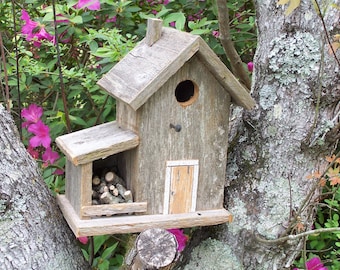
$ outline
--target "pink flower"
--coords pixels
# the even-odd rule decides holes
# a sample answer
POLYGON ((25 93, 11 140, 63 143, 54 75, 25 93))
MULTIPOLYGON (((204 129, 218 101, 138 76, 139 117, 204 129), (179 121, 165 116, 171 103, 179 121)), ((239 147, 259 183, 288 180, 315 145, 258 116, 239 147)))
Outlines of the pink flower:
MULTIPOLYGON (((324 265, 321 261, 319 257, 313 257, 313 258, 307 261, 306 264, 306 270, 328 270, 328 268, 324 266, 324 265)), ((297 268, 293 268, 293 270, 300 270, 297 268)))
POLYGON ((51 149, 51 147, 47 147, 43 155, 42 154, 42 158, 45 164, 43 165, 48 166, 48 164, 52 164, 59 158, 59 154, 51 149))
POLYGON ((248 62, 247 67, 248 67, 248 71, 251 72, 253 72, 254 66, 253 62, 248 62))
POLYGON ((45 147, 45 148, 49 148, 50 147, 51 139, 49 133, 49 127, 41 121, 36 122, 38 123, 32 124, 28 127, 28 132, 30 132, 34 134, 35 136, 32 137, 29 141, 30 146, 35 147, 37 147, 41 145, 45 147))
POLYGON ((79 0, 76 6, 77 9, 88 8, 90 10, 100 10, 100 1, 98 0, 79 0))
POLYGON ((55 37, 51 35, 45 30, 45 26, 37 22, 31 20, 29 15, 26 10, 22 10, 22 14, 21 19, 25 21, 26 22, 23 26, 21 30, 22 34, 26 35, 26 40, 29 41, 33 40, 34 47, 35 46, 40 48, 41 42, 39 41, 44 40, 48 40, 54 43, 55 42, 54 38, 55 37))
POLYGON ((58 175, 62 175, 66 172, 62 169, 59 168, 57 169, 53 172, 53 174, 58 175))
POLYGON ((176 26, 176 22, 174 21, 172 22, 170 22, 169 25, 171 27, 175 27, 176 26))
POLYGON ((178 250, 179 252, 183 251, 185 247, 188 240, 188 238, 183 232, 183 230, 179 229, 170 229, 166 230, 168 231, 174 235, 175 236, 178 243, 178 250))
POLYGON ((219 31, 215 30, 213 30, 212 33, 215 38, 219 38, 220 35, 219 31))
POLYGON ((106 19, 106 22, 109 22, 107 23, 111 22, 115 23, 117 21, 117 17, 115 15, 114 17, 106 19))
POLYGON ((307 270, 328 270, 321 261, 319 257, 315 257, 306 262, 306 266, 307 270))
POLYGON ((77 238, 79 242, 80 242, 85 245, 85 243, 86 245, 88 241, 88 237, 84 236, 86 237, 79 237, 77 238))
POLYGON ((24 24, 21 30, 22 34, 26 34, 29 36, 26 38, 33 38, 33 31, 37 26, 38 28, 38 22, 36 22, 31 20, 29 15, 26 10, 23 9, 21 19, 27 22, 26 23, 25 26, 24 24))
POLYGON ((28 122, 23 123, 23 127, 28 127, 30 124, 37 123, 40 119, 43 113, 43 109, 35 104, 31 104, 28 108, 24 108, 21 112, 21 117, 23 118, 28 122))
POLYGON ((27 149, 28 153, 35 159, 38 159, 39 157, 39 151, 38 151, 30 145, 29 145, 27 149))

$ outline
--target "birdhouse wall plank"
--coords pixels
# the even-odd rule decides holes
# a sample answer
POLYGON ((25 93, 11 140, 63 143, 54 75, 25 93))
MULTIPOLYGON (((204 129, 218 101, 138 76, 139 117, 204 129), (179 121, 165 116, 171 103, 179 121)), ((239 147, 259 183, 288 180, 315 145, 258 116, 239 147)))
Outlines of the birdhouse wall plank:
POLYGON ((138 115, 136 111, 130 106, 124 102, 119 100, 116 100, 116 120, 120 127, 131 130, 132 131, 136 133, 138 132, 138 125, 137 127, 138 119, 138 115))
POLYGON ((131 175, 131 185, 134 189, 136 201, 148 201, 148 214, 158 214, 163 212, 163 208, 166 167, 166 162, 170 160, 199 160, 199 181, 198 185, 196 210, 219 209, 223 207, 223 197, 228 137, 228 123, 230 100, 230 96, 216 80, 211 73, 197 57, 193 57, 152 96, 138 111, 138 133, 140 137, 140 144, 133 152, 138 165, 135 175, 131 175), (175 90, 179 83, 186 80, 191 80, 197 84, 199 91, 198 99, 190 106, 184 107, 176 100, 175 90), (176 132, 173 128, 170 128, 170 124, 180 124, 182 128, 180 132, 176 132))
POLYGON ((68 160, 66 160, 66 178, 65 195, 76 212, 80 217, 82 216, 81 209, 82 206, 87 206, 92 204, 92 162, 82 165, 76 166, 68 160))
POLYGON ((146 212, 147 207, 147 203, 145 202, 139 202, 135 203, 127 203, 107 204, 91 206, 83 206, 82 209, 82 213, 83 217, 100 217, 104 215, 110 216, 120 214, 124 214, 128 213, 132 214, 136 212, 146 212))

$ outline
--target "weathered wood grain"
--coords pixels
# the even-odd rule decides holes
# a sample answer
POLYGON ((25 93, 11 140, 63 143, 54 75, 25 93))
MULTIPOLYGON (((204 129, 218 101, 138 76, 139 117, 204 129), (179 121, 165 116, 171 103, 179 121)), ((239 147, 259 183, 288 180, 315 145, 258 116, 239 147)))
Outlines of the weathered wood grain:
POLYGON ((109 204, 101 205, 83 206, 81 210, 83 216, 93 217, 105 215, 113 215, 130 213, 139 212, 146 212, 147 208, 147 202, 136 202, 134 203, 127 203, 109 204))
POLYGON ((91 196, 92 198, 92 163, 83 164, 76 166, 68 160, 66 160, 66 175, 65 194, 76 212, 80 217, 82 216, 81 211, 81 206, 91 205, 92 201, 91 196))
POLYGON ((107 123, 82 130, 61 136, 56 139, 56 143, 60 149, 74 165, 85 164, 98 159, 102 159, 114 154, 136 147, 139 143, 139 138, 133 131, 120 128, 115 120, 114 122, 107 123))
POLYGON ((122 100, 136 110, 145 103, 147 99, 151 96, 174 74, 182 67, 184 63, 190 59, 199 49, 199 37, 188 33, 180 32, 174 29, 168 28, 163 28, 162 33, 162 38, 149 47, 144 40, 129 53, 106 74, 97 83, 111 95, 118 99, 122 100))
POLYGON ((201 37, 169 28, 159 29, 160 21, 151 21, 150 26, 155 26, 156 30, 150 29, 147 37, 128 54, 105 75, 97 83, 111 95, 118 99, 123 101, 128 104, 135 110, 144 104, 148 98, 154 94, 169 78, 182 67, 184 63, 193 57, 196 52, 201 59, 203 63, 232 97, 236 104, 248 109, 254 108, 255 103, 248 92, 217 56, 201 37), (162 31, 161 38, 156 41, 156 37, 153 37, 157 31, 162 31))
POLYGON ((155 42, 159 40, 161 36, 162 30, 163 21, 159 19, 155 18, 149 18, 147 21, 147 29, 145 41, 148 46, 152 46, 155 42))
POLYGON ((202 62, 199 58, 193 57, 138 110, 138 120, 136 124, 139 128, 140 140, 140 145, 131 152, 130 158, 135 164, 134 171, 125 178, 130 180, 129 188, 133 190, 135 201, 148 201, 148 214, 163 214, 166 174, 166 165, 168 161, 178 162, 182 160, 199 160, 199 172, 196 202, 196 210, 218 209, 223 207, 223 201, 228 135, 228 120, 230 101, 229 95, 202 62), (191 80, 197 84, 198 94, 196 101, 189 106, 184 107, 176 100, 175 91, 178 84, 185 80, 191 80), (183 127, 179 133, 170 127, 170 123, 175 125, 179 124, 183 127))
POLYGON ((131 269, 164 269, 164 267, 169 265, 175 260, 177 253, 178 244, 175 236, 171 233, 164 229, 158 228, 153 228, 141 232, 137 238, 135 245, 136 249, 136 256, 133 263, 131 269))
POLYGON ((248 92, 225 65, 221 61, 205 42, 202 38, 199 41, 199 50, 197 55, 207 67, 209 70, 227 91, 232 97, 232 101, 248 110, 253 108, 255 105, 255 101, 251 97, 248 92))
POLYGON ((81 220, 75 212, 67 199, 64 195, 58 195, 57 198, 58 203, 64 215, 76 237, 95 235, 111 234, 132 233, 139 232, 151 228, 162 228, 166 229, 175 228, 183 228, 199 226, 215 225, 225 223, 231 221, 231 215, 226 209, 217 209, 213 210, 199 211, 192 213, 165 215, 146 215, 100 218, 88 220, 81 220))

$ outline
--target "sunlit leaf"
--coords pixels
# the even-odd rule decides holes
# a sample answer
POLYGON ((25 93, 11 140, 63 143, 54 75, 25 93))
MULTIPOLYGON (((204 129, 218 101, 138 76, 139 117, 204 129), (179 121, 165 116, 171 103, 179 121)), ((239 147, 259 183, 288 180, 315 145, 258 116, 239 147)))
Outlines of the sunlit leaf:
POLYGON ((303 232, 305 229, 305 227, 303 223, 299 222, 296 226, 298 233, 303 232))
POLYGON ((300 4, 301 0, 281 0, 276 4, 281 5, 289 4, 288 5, 288 6, 285 12, 283 13, 287 16, 289 16, 296 8, 300 6, 300 4))
POLYGON ((325 178, 321 178, 319 182, 319 184, 322 188, 323 187, 325 186, 327 182, 325 178))
POLYGON ((321 173, 317 171, 318 172, 315 172, 311 174, 310 174, 305 178, 309 179, 313 179, 320 178, 321 177, 321 173))
POLYGON ((340 46, 340 43, 338 42, 333 42, 332 44, 331 42, 331 47, 329 49, 329 54, 333 54, 333 52, 335 53, 340 46))
POLYGON ((334 177, 330 178, 330 185, 333 186, 339 184, 340 184, 340 177, 336 176, 338 177, 334 177))

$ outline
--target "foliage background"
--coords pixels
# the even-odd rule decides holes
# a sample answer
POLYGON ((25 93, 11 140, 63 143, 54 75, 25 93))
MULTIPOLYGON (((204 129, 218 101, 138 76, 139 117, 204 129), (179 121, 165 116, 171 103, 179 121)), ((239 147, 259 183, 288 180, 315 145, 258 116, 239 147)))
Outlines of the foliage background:
MULTIPOLYGON (((133 48, 145 35, 147 17, 155 17, 163 19, 164 25, 202 36, 209 45, 228 67, 230 65, 219 40, 219 30, 216 6, 212 0, 190 0, 168 1, 164 0, 128 1, 100 0, 100 9, 77 8, 77 0, 43 1, 39 0, 13 1, 2 0, 0 4, 0 80, 0 102, 10 110, 19 128, 24 143, 28 145, 31 134, 22 128, 21 110, 32 104, 36 104, 44 109, 43 120, 49 128, 52 141, 62 134, 115 120, 115 100, 101 91, 96 82, 133 48), (33 21, 39 23, 32 33, 45 30, 59 42, 53 42, 47 39, 40 40, 39 46, 28 40, 26 35, 22 34, 22 28, 25 23, 21 18, 23 9, 27 11, 33 21)), ((248 0, 228 1, 230 34, 236 49, 246 68, 248 63, 249 76, 252 70, 252 61, 256 47, 255 9, 252 1, 248 0)), ((101 236, 81 245, 84 255, 91 263, 95 269, 119 269, 121 264, 125 238, 118 239, 111 236, 101 236)), ((306 260, 315 256, 322 258, 331 269, 339 269, 339 233, 325 233, 318 235, 311 235, 306 245, 304 253, 297 265, 302 269, 306 260)), ((327 227, 339 227, 339 208, 340 194, 336 185, 324 186, 326 195, 322 198, 322 202, 318 207, 316 228, 327 227)), ((42 166, 42 173, 46 183, 54 193, 59 193, 64 191, 64 175, 55 173, 56 168, 62 170, 65 162, 62 156, 58 161, 48 166, 42 166)), ((58 150, 52 142, 52 149, 58 150)))

